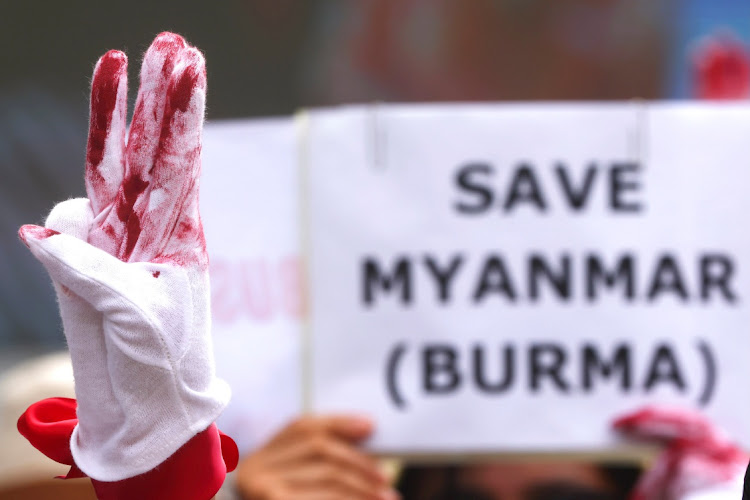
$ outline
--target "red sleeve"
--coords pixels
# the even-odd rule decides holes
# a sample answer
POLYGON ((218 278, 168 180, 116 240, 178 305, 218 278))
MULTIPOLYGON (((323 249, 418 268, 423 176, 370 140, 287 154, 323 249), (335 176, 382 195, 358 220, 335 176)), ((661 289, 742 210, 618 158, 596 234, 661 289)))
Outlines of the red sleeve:
MULTIPOLYGON (((239 460, 238 449, 233 440, 222 433, 213 425, 196 435, 156 469, 134 477, 115 482, 91 480, 99 500, 121 500, 137 498, 144 500, 208 500, 216 494, 224 481, 227 472, 233 471, 239 460)), ((50 398, 31 405, 18 420, 18 430, 35 447, 51 459, 71 467, 69 473, 64 478, 86 477, 76 465, 70 451, 70 437, 77 423, 75 399, 65 398, 50 398)))

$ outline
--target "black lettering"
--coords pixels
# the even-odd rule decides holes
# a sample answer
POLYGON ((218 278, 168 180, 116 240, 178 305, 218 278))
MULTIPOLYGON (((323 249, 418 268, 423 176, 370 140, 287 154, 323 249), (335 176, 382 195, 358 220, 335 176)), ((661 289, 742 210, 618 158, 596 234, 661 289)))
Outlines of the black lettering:
POLYGON ((649 301, 655 300, 660 293, 672 292, 685 302, 688 298, 688 294, 679 267, 675 258, 668 254, 665 254, 660 257, 653 275, 652 281, 647 294, 649 301))
POLYGON ((681 392, 685 391, 686 385, 677 360, 672 349, 668 345, 663 344, 656 349, 654 356, 650 363, 647 375, 644 384, 644 391, 649 392, 658 384, 665 383, 673 386, 681 392))
POLYGON ((482 178, 486 178, 494 173, 493 168, 489 165, 482 163, 471 163, 460 168, 455 178, 456 183, 460 190, 470 193, 474 196, 474 203, 470 203, 462 201, 458 201, 454 203, 454 207, 458 212, 466 214, 476 214, 484 212, 493 204, 493 194, 492 190, 481 182, 482 178))
POLYGON ((592 163, 586 169, 583 181, 579 187, 573 186, 565 165, 561 162, 555 167, 555 172, 562 188, 569 206, 577 211, 585 207, 590 195, 593 183, 597 173, 596 165, 592 163))
POLYGON ((635 291, 633 256, 628 254, 621 256, 618 260, 614 270, 608 271, 602 263, 600 258, 593 254, 589 254, 586 259, 587 298, 592 301, 598 299, 598 286, 603 279, 604 283, 607 287, 612 288, 620 282, 624 284, 624 296, 629 300, 633 300, 635 291))
POLYGON ((412 291, 411 266, 408 257, 402 257, 397 259, 392 273, 388 274, 384 274, 375 258, 368 257, 364 259, 362 268, 363 272, 363 301, 368 306, 374 304, 376 291, 381 290, 385 292, 390 292, 398 288, 400 291, 400 299, 403 304, 409 304, 412 299, 412 291))
POLYGON ((561 373, 566 363, 566 353, 560 346, 552 344, 533 344, 529 350, 530 388, 533 392, 538 392, 540 388, 541 382, 544 378, 548 378, 562 392, 568 392, 569 387, 567 382, 563 378, 561 373))
POLYGON ((643 209, 640 201, 628 201, 624 199, 628 192, 638 192, 641 187, 640 183, 632 177, 639 173, 640 167, 638 163, 625 162, 627 163, 614 163, 610 170, 610 194, 610 207, 613 211, 626 212, 639 212, 643 209))
POLYGON ((492 256, 485 261, 481 274, 481 278, 473 296, 475 303, 483 300, 488 293, 498 293, 505 296, 509 301, 516 301, 516 294, 514 286, 508 273, 503 260, 497 256, 492 256))
POLYGON ((447 267, 448 268, 441 269, 435 259, 430 256, 426 256, 424 262, 430 273, 438 284, 439 290, 439 300, 444 303, 450 300, 450 285, 456 273, 463 261, 463 257, 459 255, 455 255, 447 267))
POLYGON ((521 165, 515 170, 503 208, 508 212, 512 211, 518 203, 529 203, 535 206, 538 210, 542 212, 546 210, 546 202, 542 194, 539 184, 531 167, 527 165, 521 165))
POLYGON ((490 382, 488 379, 485 366, 485 359, 483 346, 476 345, 473 349, 473 372, 475 383, 482 392, 492 394, 496 394, 505 392, 513 385, 515 370, 515 362, 514 349, 510 346, 506 346, 501 349, 501 355, 497 365, 499 366, 500 376, 498 380, 490 382))
POLYGON ((611 377, 616 373, 620 372, 620 386, 623 391, 629 390, 632 384, 631 375, 630 350, 626 345, 621 345, 616 348, 613 355, 609 361, 603 359, 594 345, 586 344, 583 348, 583 361, 582 388, 588 391, 592 389, 594 384, 594 376, 599 374, 603 378, 607 378, 611 377))
POLYGON ((541 255, 532 254, 529 258, 529 271, 528 275, 529 297, 533 302, 540 298, 540 281, 544 278, 554 289, 558 298, 564 300, 569 300, 571 297, 571 259, 569 255, 563 255, 560 260, 560 265, 558 270, 554 270, 550 267, 545 259, 541 255))
POLYGON ((734 304, 737 300, 737 295, 732 289, 730 285, 730 280, 733 276, 734 272, 734 264, 732 260, 729 256, 717 254, 708 254, 701 257, 700 262, 701 297, 705 302, 710 299, 712 289, 720 291, 726 301, 734 304))
POLYGON ((423 383, 423 388, 426 393, 431 394, 447 394, 453 392, 459 388, 461 383, 461 378, 457 366, 458 351, 452 346, 443 344, 444 345, 432 345, 425 347, 422 353, 423 383))

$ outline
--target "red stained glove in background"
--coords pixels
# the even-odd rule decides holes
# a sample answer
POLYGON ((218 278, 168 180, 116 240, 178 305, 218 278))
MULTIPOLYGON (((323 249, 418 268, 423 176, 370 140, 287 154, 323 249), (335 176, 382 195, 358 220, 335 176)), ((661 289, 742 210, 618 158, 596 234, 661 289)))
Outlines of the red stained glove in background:
POLYGON ((629 438, 663 446, 663 450, 652 467, 643 474, 630 498, 634 500, 681 500, 702 498, 701 494, 710 490, 726 492, 726 496, 712 496, 711 498, 723 498, 739 500, 742 494, 742 480, 749 457, 706 417, 694 410, 649 407, 618 418, 613 424, 614 428, 629 438))

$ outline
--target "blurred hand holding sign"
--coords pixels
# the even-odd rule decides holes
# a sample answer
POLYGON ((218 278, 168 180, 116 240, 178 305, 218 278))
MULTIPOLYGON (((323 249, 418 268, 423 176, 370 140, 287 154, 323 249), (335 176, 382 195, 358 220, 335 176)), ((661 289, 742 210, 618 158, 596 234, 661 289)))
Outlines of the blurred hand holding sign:
POLYGON ((750 233, 743 228, 750 209, 749 107, 623 103, 619 104, 576 104, 353 107, 310 112, 301 119, 303 206, 309 283, 308 406, 315 413, 359 411, 379 422, 371 449, 388 453, 453 453, 605 451, 617 446, 610 424, 616 416, 652 402, 699 408, 745 446, 750 446, 750 400, 741 397, 750 382, 749 362, 750 233))

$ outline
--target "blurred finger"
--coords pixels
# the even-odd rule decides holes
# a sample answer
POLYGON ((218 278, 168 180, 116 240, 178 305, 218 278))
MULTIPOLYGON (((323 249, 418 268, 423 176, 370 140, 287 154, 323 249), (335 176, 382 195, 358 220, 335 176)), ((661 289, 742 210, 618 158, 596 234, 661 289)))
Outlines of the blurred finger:
POLYGON ((322 416, 306 415, 296 419, 287 425, 270 440, 264 447, 265 452, 272 456, 277 456, 285 457, 291 454, 301 454, 306 449, 303 445, 331 439, 344 439, 345 442, 354 443, 358 442, 370 435, 373 430, 373 424, 369 419, 352 415, 336 415, 322 416))
MULTIPOLYGON (((337 491, 330 491, 326 490, 320 491, 319 490, 311 491, 301 490, 303 491, 292 491, 289 498, 293 498, 295 500, 352 500, 351 497, 346 496, 345 494, 337 491)), ((357 500, 361 499, 353 499, 357 500)))
POLYGON ((348 443, 331 437, 320 437, 304 439, 279 449, 274 453, 269 453, 267 459, 270 466, 288 467, 291 471, 291 466, 307 462, 329 463, 334 465, 341 470, 351 470, 373 481, 384 483, 386 479, 378 467, 377 462, 348 443))
POLYGON ((367 418, 355 415, 332 415, 320 416, 309 415, 298 418, 277 434, 272 442, 298 441, 303 437, 326 435, 336 436, 347 441, 358 442, 370 436, 374 429, 374 424, 367 418))
POLYGON ((328 487, 326 488, 316 488, 312 490, 303 489, 293 490, 288 498, 292 498, 296 500, 399 500, 400 496, 395 491, 385 490, 373 497, 369 495, 365 496, 352 494, 334 487, 328 487))
POLYGON ((332 415, 334 416, 321 417, 322 424, 326 431, 345 440, 357 442, 370 436, 374 430, 374 426, 371 420, 360 416, 342 415, 332 415))
POLYGON ((124 165, 123 153, 126 125, 127 91, 127 57, 121 51, 111 50, 100 58, 94 69, 91 90, 89 131, 87 148, 85 180, 88 197, 96 217, 103 209, 113 203, 123 177, 124 165))
POLYGON ((370 475, 362 474, 351 468, 345 469, 333 463, 320 461, 310 463, 303 467, 291 468, 285 474, 286 479, 293 488, 311 487, 322 488, 327 487, 346 494, 350 498, 365 498, 376 500, 383 489, 384 483, 370 475))

